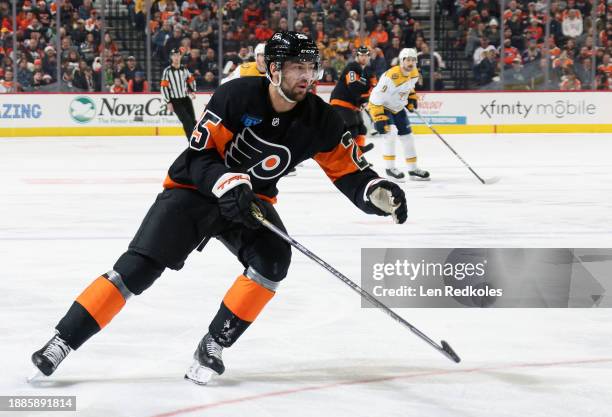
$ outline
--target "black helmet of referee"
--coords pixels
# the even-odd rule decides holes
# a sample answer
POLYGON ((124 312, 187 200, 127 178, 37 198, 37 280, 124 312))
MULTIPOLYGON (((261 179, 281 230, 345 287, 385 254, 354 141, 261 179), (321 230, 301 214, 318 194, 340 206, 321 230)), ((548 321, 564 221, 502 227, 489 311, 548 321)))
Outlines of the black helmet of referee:
POLYGON ((270 39, 266 43, 264 56, 267 73, 271 78, 270 65, 274 62, 280 70, 284 61, 305 62, 311 62, 315 63, 315 71, 318 71, 320 66, 320 53, 314 41, 305 34, 293 31, 284 31, 274 33, 270 39))

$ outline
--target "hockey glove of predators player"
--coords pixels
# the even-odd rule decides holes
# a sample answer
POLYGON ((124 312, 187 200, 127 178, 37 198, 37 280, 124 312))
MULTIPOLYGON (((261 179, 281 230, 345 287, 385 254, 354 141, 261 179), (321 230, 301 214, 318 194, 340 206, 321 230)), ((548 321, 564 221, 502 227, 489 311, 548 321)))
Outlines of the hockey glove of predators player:
POLYGON ((418 107, 418 97, 416 93, 412 92, 408 97, 408 101, 406 107, 409 112, 414 112, 418 107))
POLYGON ((407 205, 405 195, 402 189, 395 183, 385 180, 380 180, 371 185, 368 189, 366 193, 369 205, 375 210, 375 214, 384 216, 391 215, 396 223, 403 224, 407 218, 407 205))
POLYGON ((248 228, 253 229, 259 228, 261 224, 251 213, 251 204, 255 203, 265 218, 266 212, 265 207, 252 191, 249 175, 237 173, 228 173, 221 177, 215 185, 213 193, 218 197, 218 204, 221 215, 228 220, 242 224, 248 228))

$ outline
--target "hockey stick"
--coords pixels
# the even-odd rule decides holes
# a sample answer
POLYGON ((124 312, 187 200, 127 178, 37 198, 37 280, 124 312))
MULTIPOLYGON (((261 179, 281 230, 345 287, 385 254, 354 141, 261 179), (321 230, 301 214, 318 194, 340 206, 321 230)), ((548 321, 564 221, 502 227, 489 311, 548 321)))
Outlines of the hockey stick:
POLYGON ((423 123, 444 143, 455 155, 478 179, 482 184, 490 185, 500 181, 501 177, 493 177, 486 180, 479 176, 465 160, 459 155, 441 135, 428 123, 426 119, 425 120, 415 108, 414 112, 423 123))
POLYGON ((462 360, 460 358, 446 341, 442 341, 439 345, 422 332, 363 289, 358 285, 292 238, 265 218, 257 206, 253 204, 251 207, 251 214, 264 226, 287 242, 335 276, 368 301, 395 320, 409 329, 420 338, 451 360, 458 363, 462 360))

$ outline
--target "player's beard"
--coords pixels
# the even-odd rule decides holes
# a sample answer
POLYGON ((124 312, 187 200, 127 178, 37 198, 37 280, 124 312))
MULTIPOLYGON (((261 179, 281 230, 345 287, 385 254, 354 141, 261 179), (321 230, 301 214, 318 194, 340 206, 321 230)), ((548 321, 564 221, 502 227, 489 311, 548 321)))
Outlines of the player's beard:
POLYGON ((280 87, 284 95, 291 100, 296 101, 301 101, 305 98, 307 93, 311 89, 312 83, 308 84, 305 89, 303 89, 297 86, 301 83, 296 83, 292 89, 288 88, 283 81, 280 86, 280 87))

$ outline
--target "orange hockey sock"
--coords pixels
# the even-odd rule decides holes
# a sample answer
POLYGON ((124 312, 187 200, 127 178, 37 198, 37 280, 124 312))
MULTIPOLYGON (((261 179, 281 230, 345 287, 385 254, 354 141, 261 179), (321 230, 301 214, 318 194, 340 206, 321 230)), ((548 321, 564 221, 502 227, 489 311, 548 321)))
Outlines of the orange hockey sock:
POLYGON ((249 322, 253 322, 262 310, 270 299, 274 296, 275 292, 268 289, 256 282, 250 279, 244 275, 240 275, 236 280, 232 286, 227 292, 223 300, 226 307, 235 315, 242 320, 249 322))
POLYGON ((94 319, 101 329, 107 325, 118 312, 122 309, 126 302, 119 289, 104 276, 100 276, 81 293, 76 300, 94 319))

